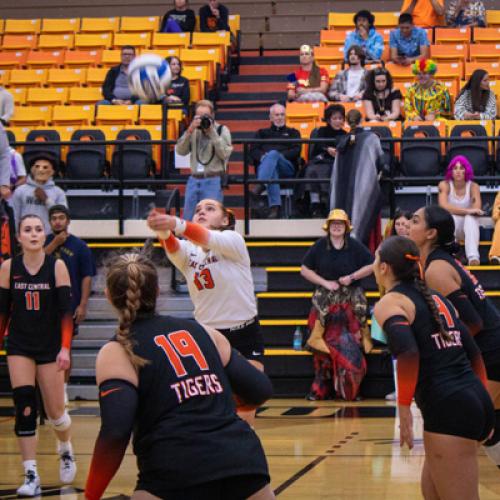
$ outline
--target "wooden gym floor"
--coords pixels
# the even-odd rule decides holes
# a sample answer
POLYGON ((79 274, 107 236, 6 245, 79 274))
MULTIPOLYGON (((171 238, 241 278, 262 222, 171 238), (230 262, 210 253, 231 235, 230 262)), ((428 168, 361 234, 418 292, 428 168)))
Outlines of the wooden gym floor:
MULTIPOLYGON (((333 499, 400 499, 409 500, 421 498, 419 487, 420 472, 423 462, 422 428, 419 412, 415 409, 415 422, 416 446, 412 451, 400 450, 394 404, 378 400, 370 400, 358 403, 328 402, 312 402, 296 399, 272 400, 261 409, 255 428, 263 443, 269 463, 273 487, 278 498, 294 500, 333 499)), ((73 488, 60 489, 58 479, 58 461, 55 452, 55 441, 51 431, 46 425, 39 430, 38 464, 45 496, 56 496, 68 500, 84 499, 82 493, 94 443, 98 431, 97 402, 71 402, 70 409, 74 425, 73 441, 79 470, 73 488)), ((0 499, 15 498, 15 490, 21 483, 22 468, 13 429, 11 400, 0 399, 0 499)), ((135 483, 136 471, 134 458, 129 449, 120 469, 105 494, 106 499, 131 494, 135 483)), ((500 473, 479 449, 480 479, 480 496, 482 500, 500 499, 500 473)))

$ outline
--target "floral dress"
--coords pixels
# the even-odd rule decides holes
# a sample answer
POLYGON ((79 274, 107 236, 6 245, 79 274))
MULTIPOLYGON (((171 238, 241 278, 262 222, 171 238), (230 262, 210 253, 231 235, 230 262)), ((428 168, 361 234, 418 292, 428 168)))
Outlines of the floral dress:
POLYGON ((404 106, 405 116, 407 120, 413 120, 418 117, 425 119, 426 114, 433 113, 436 118, 450 113, 451 109, 450 95, 445 85, 436 81, 428 88, 424 88, 420 84, 416 83, 409 87, 405 97, 404 106))

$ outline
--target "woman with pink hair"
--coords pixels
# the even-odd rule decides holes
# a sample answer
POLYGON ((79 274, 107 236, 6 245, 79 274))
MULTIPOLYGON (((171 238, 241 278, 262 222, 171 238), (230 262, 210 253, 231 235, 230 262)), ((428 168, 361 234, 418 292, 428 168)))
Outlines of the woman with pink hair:
POLYGON ((481 197, 479 185, 472 180, 474 176, 472 167, 468 159, 464 156, 458 155, 453 158, 446 169, 445 179, 439 183, 439 192, 438 199, 439 205, 451 213, 455 222, 455 238, 465 240, 465 250, 469 265, 480 265, 479 248, 479 223, 478 216, 483 216, 481 197))

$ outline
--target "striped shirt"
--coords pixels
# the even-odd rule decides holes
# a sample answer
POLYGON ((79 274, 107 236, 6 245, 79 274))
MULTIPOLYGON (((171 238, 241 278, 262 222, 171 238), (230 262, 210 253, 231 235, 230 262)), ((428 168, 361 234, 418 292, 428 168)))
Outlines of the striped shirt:
MULTIPOLYGON (((455 103, 454 115, 456 120, 465 120, 465 113, 474 113, 475 111, 473 108, 471 92, 470 90, 465 90, 457 99, 455 103)), ((496 98, 495 93, 489 90, 489 97, 487 101, 485 109, 480 114, 480 120, 491 120, 496 118, 497 111, 496 98)))

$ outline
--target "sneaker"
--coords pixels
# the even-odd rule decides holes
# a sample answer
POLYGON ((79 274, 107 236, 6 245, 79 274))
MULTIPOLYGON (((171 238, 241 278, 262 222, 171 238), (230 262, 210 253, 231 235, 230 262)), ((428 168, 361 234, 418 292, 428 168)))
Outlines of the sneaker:
POLYGON ((32 497, 37 496, 41 494, 40 477, 32 470, 28 470, 25 475, 24 484, 17 489, 17 495, 25 497, 32 497))
POLYGON ((390 401, 395 401, 396 399, 396 393, 395 391, 390 393, 385 396, 385 400, 390 401))
POLYGON ((65 452, 60 455, 60 479, 62 483, 67 484, 71 483, 74 479, 77 471, 74 455, 68 452, 65 452))
POLYGON ((500 265, 500 256, 492 256, 490 259, 491 264, 496 265, 500 265))
POLYGON ((480 263, 479 259, 475 258, 471 258, 470 260, 469 258, 468 265, 471 266, 479 266, 480 264, 480 263))

